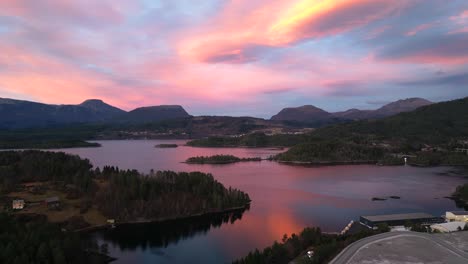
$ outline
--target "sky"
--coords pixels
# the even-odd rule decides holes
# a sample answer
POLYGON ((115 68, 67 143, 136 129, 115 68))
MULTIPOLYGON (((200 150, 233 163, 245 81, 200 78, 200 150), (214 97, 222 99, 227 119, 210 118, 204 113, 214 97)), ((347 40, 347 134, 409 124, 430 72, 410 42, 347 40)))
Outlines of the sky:
POLYGON ((76 104, 90 98, 97 98, 126 110, 144 106, 167 104, 178 104, 194 115, 221 115, 269 117, 283 108, 311 104, 329 111, 338 111, 352 108, 375 109, 391 101, 413 97, 421 97, 434 101, 443 101, 468 96, 468 0, 196 0, 0 0, 0 97, 4 97, 55 104, 76 104))

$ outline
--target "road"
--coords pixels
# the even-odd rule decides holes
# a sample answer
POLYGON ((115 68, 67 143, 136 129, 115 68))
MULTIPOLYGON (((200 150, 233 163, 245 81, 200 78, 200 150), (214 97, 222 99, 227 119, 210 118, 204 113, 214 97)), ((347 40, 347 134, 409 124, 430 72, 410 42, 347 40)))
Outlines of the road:
MULTIPOLYGON (((389 232, 365 238, 355 242, 347 247, 336 257, 329 264, 343 264, 354 263, 353 259, 359 254, 363 255, 364 251, 375 244, 390 240, 397 240, 403 238, 417 238, 426 240, 432 242, 434 247, 438 251, 444 251, 446 257, 453 258, 453 263, 468 263, 468 253, 457 248, 438 238, 437 236, 425 233, 421 233, 404 231, 399 231, 395 232, 389 232)), ((402 247, 403 252, 399 252, 402 258, 406 257, 409 255, 413 254, 419 250, 426 250, 427 254, 431 254, 431 250, 427 248, 412 248, 402 247)), ((390 249, 379 247, 381 248, 374 250, 380 252, 375 252, 369 249, 365 254, 370 255, 374 254, 380 258, 385 255, 385 251, 390 249)), ((434 253, 434 260, 437 260, 438 254, 434 253)), ((419 246, 415 242, 416 247, 419 246)))

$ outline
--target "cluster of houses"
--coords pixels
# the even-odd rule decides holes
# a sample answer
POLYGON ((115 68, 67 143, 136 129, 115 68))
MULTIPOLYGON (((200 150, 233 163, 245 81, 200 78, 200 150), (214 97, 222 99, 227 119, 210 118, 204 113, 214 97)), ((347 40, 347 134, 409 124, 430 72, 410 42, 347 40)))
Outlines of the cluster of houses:
MULTIPOLYGON (((51 209, 56 209, 60 207, 60 198, 56 196, 51 197, 47 198, 41 203, 51 209)), ((25 200, 21 199, 14 199, 12 202, 12 209, 15 210, 22 210, 25 208, 26 204, 25 200)), ((36 204, 38 203, 33 203, 36 204)))
POLYGON ((360 216, 360 223, 369 228, 376 229, 381 224, 385 224, 394 229, 399 230, 408 223, 413 224, 419 224, 426 227, 432 231, 446 233, 464 230, 468 225, 468 211, 449 211, 442 217, 437 217, 429 214, 423 213, 392 214, 386 215, 360 216))

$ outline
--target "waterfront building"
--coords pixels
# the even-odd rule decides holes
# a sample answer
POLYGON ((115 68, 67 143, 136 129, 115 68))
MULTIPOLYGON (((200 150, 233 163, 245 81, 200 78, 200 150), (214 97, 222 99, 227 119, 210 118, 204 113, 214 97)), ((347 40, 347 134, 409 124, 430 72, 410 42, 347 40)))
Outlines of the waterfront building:
POLYGON ((452 222, 450 221, 455 221, 468 222, 468 211, 448 211, 445 216, 446 220, 452 222))
POLYGON ((360 222, 365 225, 371 228, 376 228, 380 224, 386 224, 390 226, 403 226, 408 223, 415 224, 421 224, 426 225, 440 223, 444 222, 443 218, 434 216, 426 213, 408 213, 404 214, 394 214, 384 215, 362 216, 360 218, 360 222))

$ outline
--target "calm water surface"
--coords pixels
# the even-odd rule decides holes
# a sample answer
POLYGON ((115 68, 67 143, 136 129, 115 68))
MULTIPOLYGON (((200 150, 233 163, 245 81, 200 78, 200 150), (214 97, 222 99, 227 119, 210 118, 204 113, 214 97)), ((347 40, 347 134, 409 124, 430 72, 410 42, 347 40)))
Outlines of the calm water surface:
POLYGON ((449 173, 450 168, 418 168, 406 166, 390 167, 368 166, 370 165, 307 167, 283 165, 269 161, 241 163, 226 165, 192 165, 181 163, 189 157, 201 155, 230 154, 241 157, 267 157, 281 151, 268 149, 214 148, 195 148, 183 146, 169 149, 154 148, 154 145, 162 143, 186 143, 179 140, 142 140, 140 141, 100 141, 102 148, 67 149, 63 151, 87 158, 96 166, 113 165, 125 169, 137 169, 144 173, 153 170, 198 171, 212 173, 214 177, 225 185, 238 188, 248 193, 253 201, 249 210, 240 213, 155 224, 148 224, 136 226, 123 226, 111 231, 105 231, 95 234, 101 242, 109 244, 110 255, 118 258, 117 263, 228 263, 256 248, 261 249, 282 238, 283 234, 297 232, 306 226, 319 226, 325 231, 340 231, 352 219, 358 219, 360 215, 390 213, 423 212, 441 215, 447 210, 457 209, 454 202, 443 197, 450 195, 457 185, 467 182, 466 178, 449 173), (392 196, 400 196, 401 200, 371 201, 372 197, 392 196))

